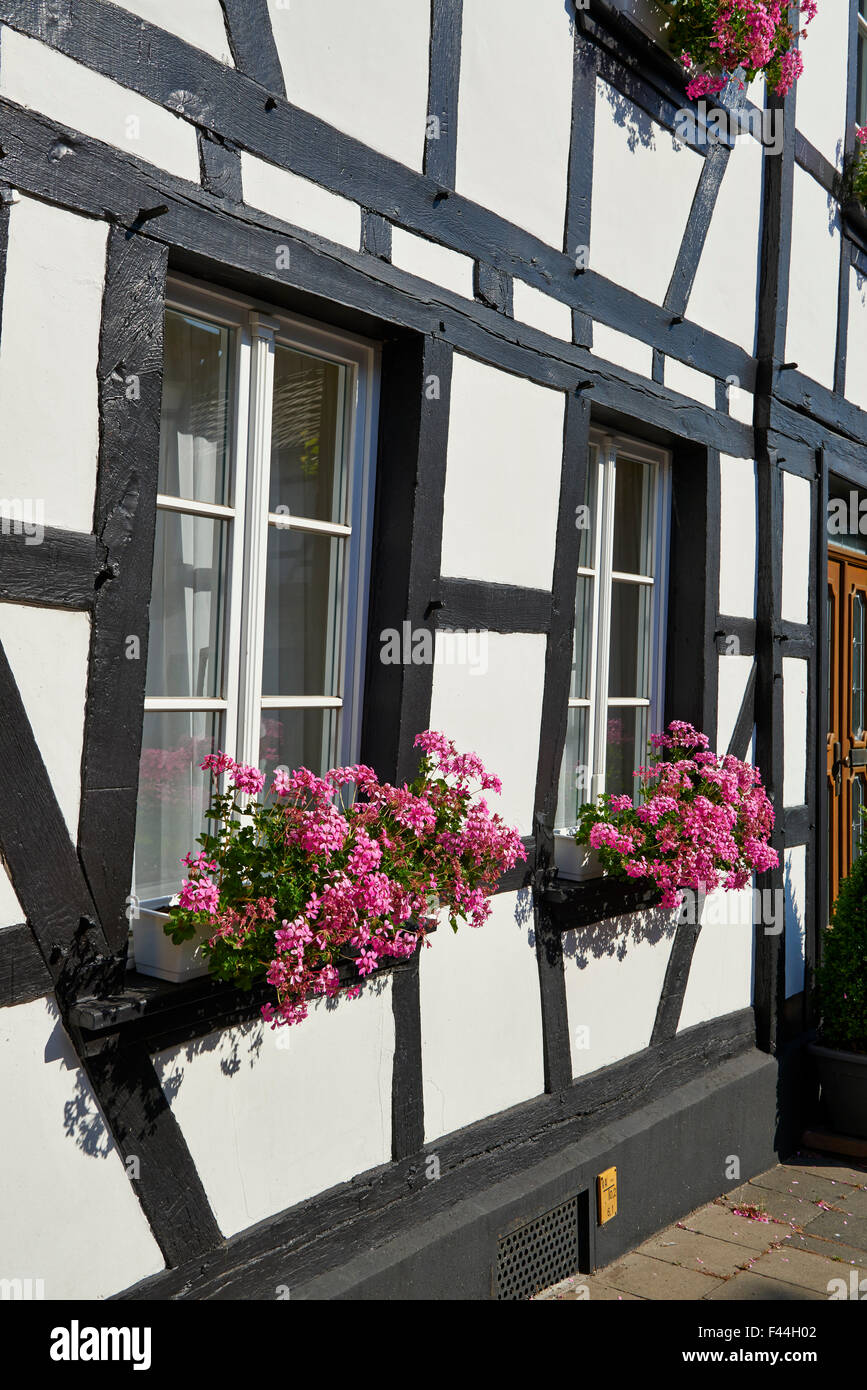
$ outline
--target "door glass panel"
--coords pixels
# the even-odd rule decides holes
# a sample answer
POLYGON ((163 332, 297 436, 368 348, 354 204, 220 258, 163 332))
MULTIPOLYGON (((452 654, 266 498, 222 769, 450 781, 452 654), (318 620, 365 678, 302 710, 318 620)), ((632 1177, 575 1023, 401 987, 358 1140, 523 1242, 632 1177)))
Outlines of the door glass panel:
POLYGON ((347 523, 345 490, 346 482, 344 428, 346 368, 278 345, 275 352, 269 511, 286 511, 297 516, 341 524, 347 523))
POLYGON ((861 852, 864 835, 863 828, 863 820, 861 812, 864 805, 864 779, 860 776, 853 776, 851 783, 852 824, 851 829, 852 857, 853 863, 861 852))
POLYGON ((158 509, 156 524, 146 690, 149 697, 218 697, 222 695, 223 637, 229 522, 158 509))
POLYGON ((625 573, 653 575, 653 543, 655 466, 638 462, 618 455, 616 465, 614 516, 613 570, 625 573))
POLYGON ((827 598, 827 624, 828 646, 828 713, 830 728, 835 726, 836 714, 832 706, 832 668, 834 644, 833 621, 833 592, 829 586, 827 598))
POLYGON ((853 629, 852 634, 852 730, 854 737, 861 738, 863 734, 864 720, 864 597, 857 592, 853 597, 852 616, 853 629))
POLYGON ((627 697, 650 698, 653 586, 613 580, 611 590, 611 615, 608 694, 613 697, 627 697))
POLYGON ((170 309, 165 315, 165 341, 160 446, 159 493, 214 504, 226 503, 229 473, 229 436, 230 330, 170 309))

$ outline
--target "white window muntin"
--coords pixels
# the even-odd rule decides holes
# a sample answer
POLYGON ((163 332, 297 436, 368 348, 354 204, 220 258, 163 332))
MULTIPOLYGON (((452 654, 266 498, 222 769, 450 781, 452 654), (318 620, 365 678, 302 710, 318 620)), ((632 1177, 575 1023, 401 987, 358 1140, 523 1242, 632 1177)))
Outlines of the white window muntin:
MULTIPOLYGON (((569 696, 569 708, 588 710, 586 757, 591 779, 586 799, 593 801, 606 787, 607 720, 611 708, 648 708, 651 728, 660 723, 664 701, 665 649, 670 513, 670 455, 665 451, 619 435, 592 430, 588 468, 596 471, 592 526, 595 543, 592 567, 579 567, 578 576, 586 576, 593 584, 590 626, 589 696, 569 696), (612 586, 614 581, 644 586, 652 590, 652 629, 649 651, 652 670, 649 698, 608 693, 609 674, 612 586), (650 575, 613 570, 616 467, 618 456, 655 466, 655 484, 652 495, 653 517, 650 528, 652 562, 650 575)), ((588 495, 594 498, 594 489, 588 486, 588 495)))

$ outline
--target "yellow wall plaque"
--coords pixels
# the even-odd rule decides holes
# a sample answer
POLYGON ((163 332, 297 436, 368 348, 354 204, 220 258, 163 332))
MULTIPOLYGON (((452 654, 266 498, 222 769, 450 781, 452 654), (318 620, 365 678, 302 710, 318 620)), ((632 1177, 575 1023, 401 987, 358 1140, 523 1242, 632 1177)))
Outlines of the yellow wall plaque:
POLYGON ((597 1176, 597 1198, 598 1220, 599 1225, 605 1224, 617 1214, 617 1167, 612 1167, 597 1176))

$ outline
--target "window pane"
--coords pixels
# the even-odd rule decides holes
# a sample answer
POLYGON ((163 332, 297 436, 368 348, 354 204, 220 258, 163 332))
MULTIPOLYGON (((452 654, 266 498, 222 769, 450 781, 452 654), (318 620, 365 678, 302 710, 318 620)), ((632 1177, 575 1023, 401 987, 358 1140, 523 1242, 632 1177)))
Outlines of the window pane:
POLYGON ((260 765, 269 781, 278 766, 292 770, 305 766, 320 776, 337 761, 337 735, 339 711, 332 709, 310 709, 272 710, 264 709, 262 713, 260 745, 260 765))
POLYGON ((618 455, 616 463, 614 522, 613 569, 622 573, 653 575, 654 484, 656 471, 655 466, 637 462, 618 455))
POLYGON ((336 523, 347 522, 346 510, 343 426, 346 368, 278 345, 275 356, 269 511, 288 510, 291 514, 336 523))
POLYGON ((622 581, 612 581, 608 695, 615 697, 651 698, 652 614, 653 586, 622 581))
POLYGON ((230 330, 172 310, 166 312, 159 480, 160 493, 210 503, 224 504, 227 499, 229 468, 229 404, 230 330))
POLYGON ((346 553, 345 539, 303 533, 285 528, 269 527, 262 694, 266 695, 338 695, 341 676, 340 647, 343 600, 343 570, 346 553))
POLYGON ((223 633, 229 527, 231 523, 161 510, 157 511, 146 690, 149 696, 218 697, 222 695, 223 633))
POLYGON ((556 828, 572 827, 576 822, 578 808, 592 799, 587 760, 587 735, 589 710, 585 707, 571 707, 568 714, 566 738, 560 776, 556 828))
POLYGON ((852 647, 852 730, 855 737, 859 738, 863 735, 864 721, 864 600, 862 595, 856 593, 853 598, 852 620, 853 624, 852 647))
POLYGON ((573 642, 573 659, 570 692, 571 698, 590 698, 589 686, 592 648, 593 593, 595 580, 587 576, 579 576, 577 581, 576 598, 575 626, 573 642))
POLYGON ((636 797, 636 781, 633 775, 639 766, 646 763, 649 711, 647 707, 620 707, 609 704, 607 722, 605 790, 610 793, 625 794, 636 797))
POLYGON ((596 514, 597 508, 598 476, 598 448, 592 444, 589 449, 584 498, 585 511, 576 515, 579 532, 579 545, 578 568, 593 568, 595 559, 596 514))
POLYGON ((179 890, 183 872, 180 862, 186 853, 197 848, 195 842, 206 826, 205 818, 211 779, 199 766, 205 756, 218 748, 222 732, 222 715, 209 712, 183 713, 145 712, 144 718, 135 849, 135 892, 141 901, 170 896, 179 890))
POLYGON ((860 854, 862 849, 863 835, 863 821, 861 810, 864 804, 864 783, 861 775, 856 775, 851 782, 852 804, 852 856, 853 862, 860 854))

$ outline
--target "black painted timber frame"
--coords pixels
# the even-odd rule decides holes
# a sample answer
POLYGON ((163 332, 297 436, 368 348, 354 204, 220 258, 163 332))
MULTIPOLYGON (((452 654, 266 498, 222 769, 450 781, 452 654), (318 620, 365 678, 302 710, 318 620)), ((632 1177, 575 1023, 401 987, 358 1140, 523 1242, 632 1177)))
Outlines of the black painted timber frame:
MULTIPOLYGON (((4 653, 0 649, 0 762, 22 791, 0 804, 0 846, 28 922, 0 931, 0 1008, 40 997, 52 990, 122 1155, 146 1155, 137 1192, 172 1273, 152 1281, 137 1298, 260 1286, 280 1250, 304 1278, 341 1259, 363 1230, 372 1190, 379 1233, 512 1171, 510 1149, 525 1142, 544 1154, 564 1116, 585 1128, 627 1114, 637 1100, 707 1068, 721 1050, 781 1046, 786 940, 757 934, 757 1011, 676 1034, 697 931, 678 929, 648 1052, 576 1084, 571 1078, 561 933, 625 907, 583 891, 564 904, 547 902, 544 818, 551 815, 565 731, 577 550, 573 511, 582 492, 589 420, 609 418, 674 448, 677 514, 672 562, 701 581, 673 593, 669 627, 667 710, 716 730, 718 634, 736 630, 755 659, 729 749, 742 757, 756 729, 757 760, 779 804, 782 797, 781 657, 804 654, 810 662, 809 730, 818 754, 805 805, 778 817, 775 847, 807 843, 808 921, 828 891, 821 818, 825 773, 817 733, 826 726, 821 584, 828 471, 867 483, 867 414, 844 398, 849 264, 867 269, 867 232, 851 215, 844 222, 834 389, 829 391, 783 363, 794 162, 835 193, 835 170, 794 128, 794 98, 784 104, 787 138, 782 158, 765 154, 761 292, 756 356, 688 321, 689 294, 726 165, 723 146, 709 151, 665 303, 656 306, 575 262, 575 248, 590 244, 596 75, 670 130, 684 100, 677 67, 602 0, 576 17, 567 213, 562 247, 551 247, 455 192, 462 0, 432 0, 429 112, 441 117, 441 139, 427 141, 423 173, 408 170, 296 107, 287 99, 265 0, 222 0, 235 71, 123 9, 113 8, 109 42, 99 0, 67 0, 60 16, 41 0, 0 0, 0 20, 147 98, 183 115, 198 131, 203 187, 188 184, 0 98, 0 185, 111 224, 100 354, 100 473, 92 535, 51 528, 38 548, 0 536, 0 599, 93 614, 79 840, 72 845, 4 653), (168 266, 385 339, 370 650, 384 627, 478 627, 548 636, 535 804, 541 830, 530 847, 547 1095, 436 1144, 447 1166, 476 1168, 466 1183, 425 1184, 418 960, 394 972, 393 1165, 320 1196, 225 1245, 150 1058, 150 1045, 173 1035, 116 1032, 96 1043, 82 1024, 82 1000, 107 996, 120 982, 140 740, 158 440, 163 285, 168 266), (552 592, 466 581, 439 573, 451 365, 456 350, 566 394, 561 493, 552 592), (718 616, 719 453, 750 450, 755 439, 759 470, 759 604, 755 623, 718 616), (359 202, 365 219, 362 247, 343 249, 245 206, 239 172, 243 149, 359 202), (756 430, 593 356, 589 346, 594 319, 652 346, 658 379, 666 355, 723 381, 732 374, 756 396, 756 430), (797 632, 780 617, 782 469, 810 478, 814 518, 809 622, 797 632), (421 284, 389 264, 393 222, 470 255, 476 266, 476 302, 421 284), (512 320, 511 287, 516 276, 571 306, 575 341, 566 344, 512 320), (128 635, 141 636, 141 660, 127 662, 117 646, 128 635), (275 270, 275 241, 291 246, 291 271, 275 270), (141 378, 141 400, 133 407, 122 388, 129 374, 141 378), (180 1175, 186 1196, 181 1212, 167 1175, 180 1175), (24 801, 40 810, 38 844, 24 801), (441 381, 438 400, 422 390, 431 374, 441 381), (143 223, 140 211, 159 206, 167 213, 143 223)), ((414 770, 413 736, 429 718, 432 671, 368 663, 362 755, 385 775, 402 778, 414 770)), ((10 207, 0 200, 0 283, 2 288, 10 207)), ((807 993, 819 934, 807 931, 807 993)), ((854 112, 854 55, 850 61, 848 112, 854 112)), ((630 907, 653 901, 641 888, 630 907)), ((523 885, 523 869, 501 887, 523 885)), ((782 887, 782 869, 764 885, 782 887)))

